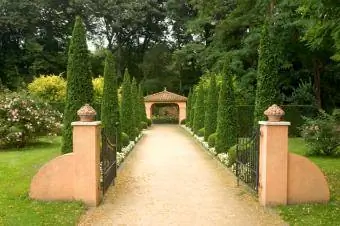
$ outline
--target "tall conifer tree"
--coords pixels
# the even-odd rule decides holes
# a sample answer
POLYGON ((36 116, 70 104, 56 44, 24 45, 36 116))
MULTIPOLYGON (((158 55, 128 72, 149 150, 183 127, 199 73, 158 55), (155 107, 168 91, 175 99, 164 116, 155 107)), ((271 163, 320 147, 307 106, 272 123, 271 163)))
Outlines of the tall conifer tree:
POLYGON ((190 124, 189 124, 191 129, 193 129, 193 125, 195 112, 195 107, 197 94, 197 90, 194 86, 192 93, 192 96, 190 106, 190 124))
POLYGON ((138 97, 138 93, 137 82, 135 78, 133 77, 131 85, 131 103, 132 121, 131 120, 132 133, 133 137, 131 138, 134 139, 138 136, 137 130, 139 130, 139 118, 138 97))
POLYGON ((67 87, 66 102, 64 114, 63 125, 63 133, 62 152, 65 153, 73 152, 72 129, 71 123, 77 120, 77 112, 81 107, 87 103, 92 105, 93 99, 93 88, 91 76, 90 72, 90 68, 86 37, 86 33, 84 25, 82 20, 80 17, 76 17, 75 23, 73 31, 68 54, 67 75, 67 87))
POLYGON ((204 90, 203 83, 201 84, 199 84, 197 91, 197 95, 195 103, 195 109, 193 125, 194 132, 197 133, 198 131, 199 130, 204 127, 205 108, 204 105, 204 90))
POLYGON ((104 82, 103 95, 101 109, 101 119, 104 131, 106 135, 110 140, 112 142, 117 142, 118 151, 120 146, 119 144, 120 138, 119 123, 120 119, 119 116, 119 112, 117 84, 117 78, 116 74, 114 57, 110 51, 107 51, 105 62, 104 73, 104 82))
POLYGON ((217 125, 216 150, 217 153, 227 152, 229 148, 237 143, 237 112, 235 102, 234 90, 233 86, 232 73, 228 66, 225 69, 225 73, 222 79, 222 83, 220 92, 219 96, 218 109, 217 117, 218 117, 217 125))
POLYGON ((121 126, 122 132, 126 133, 129 136, 130 140, 134 139, 133 135, 132 124, 132 116, 133 118, 132 106, 131 85, 130 76, 127 69, 126 69, 124 74, 123 85, 122 83, 121 106, 121 112, 120 116, 121 126))
POLYGON ((278 104, 279 91, 278 87, 279 77, 279 57, 280 51, 277 42, 277 38, 274 32, 274 26, 270 15, 266 20, 262 31, 259 49, 259 54, 258 69, 257 78, 256 97, 255 102, 254 121, 254 125, 257 126, 259 120, 265 120, 264 112, 267 108, 273 104, 278 104))
POLYGON ((190 114, 191 110, 189 109, 191 109, 192 93, 191 89, 190 88, 187 100, 186 109, 186 126, 190 127, 190 114))
POLYGON ((216 81, 216 77, 215 75, 211 75, 209 86, 207 101, 206 105, 205 118, 204 124, 205 132, 204 137, 206 141, 210 135, 216 131, 217 123, 218 100, 219 94, 218 96, 218 91, 216 81))
POLYGON ((139 84, 138 91, 139 100, 140 112, 139 110, 140 116, 140 122, 147 122, 147 119, 145 106, 144 99, 143 88, 141 84, 139 84))

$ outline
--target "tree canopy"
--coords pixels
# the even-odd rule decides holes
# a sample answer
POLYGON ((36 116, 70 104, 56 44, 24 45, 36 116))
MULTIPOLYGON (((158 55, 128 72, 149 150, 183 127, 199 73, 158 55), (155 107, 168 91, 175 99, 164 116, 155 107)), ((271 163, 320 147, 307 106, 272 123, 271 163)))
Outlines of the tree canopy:
POLYGON ((340 24, 340 6, 338 0, 213 0, 209 1, 187 0, 133 0, 119 1, 89 0, 67 1, 17 0, 19 1, 0 1, 0 81, 2 85, 13 90, 21 87, 40 74, 60 74, 66 79, 68 50, 72 29, 76 15, 80 15, 84 20, 87 32, 87 37, 93 47, 90 53, 91 75, 95 78, 103 73, 106 48, 113 52, 119 86, 122 82, 125 68, 128 68, 130 75, 143 85, 145 94, 161 91, 165 86, 171 91, 184 95, 188 95, 190 88, 199 82, 201 76, 207 72, 218 73, 222 71, 227 59, 232 59, 229 66, 234 74, 235 97, 237 104, 254 105, 258 81, 259 51, 263 27, 270 16, 275 32, 275 49, 280 52, 277 59, 277 77, 278 104, 305 104, 304 96, 308 97, 308 103, 328 111, 340 105, 340 93, 336 91, 340 84, 340 24))

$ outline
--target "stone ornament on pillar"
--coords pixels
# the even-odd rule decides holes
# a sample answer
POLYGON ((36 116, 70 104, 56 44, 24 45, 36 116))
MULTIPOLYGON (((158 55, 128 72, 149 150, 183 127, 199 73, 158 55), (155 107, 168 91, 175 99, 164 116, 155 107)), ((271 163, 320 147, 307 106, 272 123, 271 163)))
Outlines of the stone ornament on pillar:
POLYGON ((282 116, 286 115, 285 114, 285 113, 280 107, 275 104, 271 106, 265 111, 264 110, 264 114, 268 117, 268 121, 271 122, 277 122, 281 121, 282 116))
POLYGON ((79 117, 81 122, 90 122, 94 121, 96 115, 96 111, 88 104, 85 104, 84 106, 80 108, 77 112, 77 114, 79 117))

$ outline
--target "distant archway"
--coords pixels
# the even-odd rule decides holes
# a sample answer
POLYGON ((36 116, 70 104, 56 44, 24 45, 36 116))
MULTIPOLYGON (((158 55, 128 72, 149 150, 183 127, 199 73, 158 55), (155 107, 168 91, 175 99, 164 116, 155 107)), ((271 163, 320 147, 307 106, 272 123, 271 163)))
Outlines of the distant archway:
MULTIPOLYGON (((145 107, 147 118, 150 119, 152 118, 154 106, 160 105, 161 106, 177 106, 179 123, 186 118, 186 104, 187 98, 183 96, 170 92, 165 89, 164 91, 149 95, 144 97, 145 107)), ((171 110, 170 109, 166 110, 166 109, 162 111, 168 111, 167 113, 169 114, 171 110)), ((164 114, 165 112, 161 113, 164 114)))

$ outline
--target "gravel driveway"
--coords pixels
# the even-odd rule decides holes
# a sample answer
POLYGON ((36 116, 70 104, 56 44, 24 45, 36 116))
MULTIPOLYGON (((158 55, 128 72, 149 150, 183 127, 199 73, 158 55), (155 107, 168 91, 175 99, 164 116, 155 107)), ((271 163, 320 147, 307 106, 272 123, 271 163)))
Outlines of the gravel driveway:
POLYGON ((160 226, 167 225, 189 226, 199 225, 206 226, 243 225, 286 225, 273 210, 264 208, 259 205, 256 198, 243 187, 237 187, 234 175, 227 169, 205 152, 183 128, 173 125, 157 125, 146 131, 144 136, 135 147, 119 169, 115 186, 110 188, 105 196, 104 202, 99 207, 90 209, 81 219, 79 225, 131 225, 160 226))

